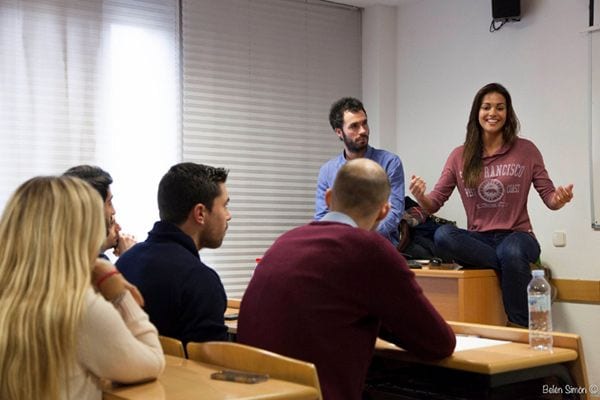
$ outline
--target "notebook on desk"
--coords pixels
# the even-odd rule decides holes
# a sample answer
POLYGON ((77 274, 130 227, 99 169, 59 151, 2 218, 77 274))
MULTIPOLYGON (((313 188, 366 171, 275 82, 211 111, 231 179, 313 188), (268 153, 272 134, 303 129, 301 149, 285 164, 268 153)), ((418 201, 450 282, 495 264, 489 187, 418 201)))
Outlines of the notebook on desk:
POLYGON ((483 338, 476 336, 472 335, 468 335, 456 334, 456 346, 454 351, 456 352, 481 348, 504 344, 511 343, 510 341, 483 338))

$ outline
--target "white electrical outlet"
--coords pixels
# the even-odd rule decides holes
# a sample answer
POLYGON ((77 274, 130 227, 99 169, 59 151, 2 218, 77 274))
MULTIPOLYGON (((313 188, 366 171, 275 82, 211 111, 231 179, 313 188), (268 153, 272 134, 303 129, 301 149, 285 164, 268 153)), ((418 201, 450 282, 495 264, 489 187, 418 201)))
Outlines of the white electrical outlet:
POLYGON ((562 231, 554 231, 552 238, 553 242, 554 247, 565 247, 566 245, 566 232, 562 231))

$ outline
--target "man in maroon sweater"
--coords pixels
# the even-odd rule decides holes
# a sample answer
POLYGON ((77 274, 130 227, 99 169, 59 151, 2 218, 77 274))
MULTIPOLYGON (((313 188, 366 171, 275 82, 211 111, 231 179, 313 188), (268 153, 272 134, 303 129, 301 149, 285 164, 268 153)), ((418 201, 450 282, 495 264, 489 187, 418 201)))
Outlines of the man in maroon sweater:
POLYGON ((238 341, 316 364, 324 399, 360 400, 368 367, 373 354, 376 337, 380 335, 423 359, 437 359, 449 356, 455 348, 455 335, 423 294, 405 260, 391 244, 374 230, 389 210, 388 200, 390 187, 386 173, 377 163, 367 159, 357 159, 347 163, 339 170, 332 189, 327 192, 326 199, 330 212, 321 220, 292 230, 281 236, 266 253, 257 267, 242 300, 238 325, 238 341))

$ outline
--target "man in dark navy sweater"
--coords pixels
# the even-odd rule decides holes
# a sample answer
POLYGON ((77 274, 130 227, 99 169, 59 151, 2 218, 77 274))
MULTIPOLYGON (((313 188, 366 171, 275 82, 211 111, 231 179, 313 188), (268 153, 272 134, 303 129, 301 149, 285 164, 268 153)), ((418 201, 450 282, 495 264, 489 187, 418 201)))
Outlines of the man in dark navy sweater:
POLYGON ((138 287, 145 299, 145 310, 161 335, 177 338, 185 343, 192 341, 226 340, 227 334, 224 318, 227 300, 221 280, 217 273, 202 262, 198 253, 201 248, 218 248, 222 244, 231 215, 228 209, 229 196, 225 184, 228 172, 224 169, 192 163, 181 163, 172 167, 161 179, 158 191, 158 201, 160 221, 156 222, 145 241, 137 244, 120 257, 116 265, 126 279, 138 287))
POLYGON ((347 162, 339 171, 332 187, 325 195, 330 212, 321 220, 292 230, 281 236, 264 255, 257 267, 242 300, 238 325, 238 341, 313 363, 316 367, 325 400, 360 400, 367 371, 374 349, 376 337, 380 335, 421 358, 434 359, 446 357, 452 353, 455 345, 455 335, 424 295, 404 259, 389 241, 374 231, 389 209, 390 185, 385 171, 375 161, 361 158, 347 162))

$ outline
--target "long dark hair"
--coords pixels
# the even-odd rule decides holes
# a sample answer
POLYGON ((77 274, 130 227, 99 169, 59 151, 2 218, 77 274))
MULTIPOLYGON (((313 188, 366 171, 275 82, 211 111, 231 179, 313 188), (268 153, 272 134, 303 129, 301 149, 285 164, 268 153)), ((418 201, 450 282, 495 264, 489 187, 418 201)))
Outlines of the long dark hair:
POLYGON ((484 96, 490 93, 497 93, 505 97, 507 114, 505 123, 503 129, 503 143, 512 145, 516 139, 520 128, 519 121, 514 111, 510 94, 506 88, 500 84, 496 83, 490 83, 481 88, 475 96, 472 105, 467 126, 463 155, 463 177, 466 187, 475 187, 479 182, 482 170, 483 144, 482 135, 483 131, 479 121, 479 112, 484 96))

